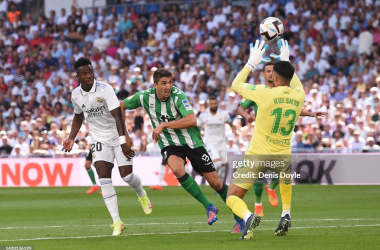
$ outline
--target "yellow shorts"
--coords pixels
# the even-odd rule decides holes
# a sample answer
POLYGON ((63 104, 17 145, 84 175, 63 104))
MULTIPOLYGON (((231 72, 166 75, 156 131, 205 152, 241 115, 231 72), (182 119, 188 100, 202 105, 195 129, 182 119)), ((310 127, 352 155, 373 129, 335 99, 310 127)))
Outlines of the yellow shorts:
POLYGON ((245 155, 233 175, 232 183, 242 188, 247 190, 252 187, 256 180, 265 177, 264 174, 268 169, 274 172, 272 176, 274 178, 276 173, 279 178, 280 183, 290 183, 291 179, 288 174, 286 177, 283 173, 287 174, 290 173, 290 164, 292 155, 245 155))

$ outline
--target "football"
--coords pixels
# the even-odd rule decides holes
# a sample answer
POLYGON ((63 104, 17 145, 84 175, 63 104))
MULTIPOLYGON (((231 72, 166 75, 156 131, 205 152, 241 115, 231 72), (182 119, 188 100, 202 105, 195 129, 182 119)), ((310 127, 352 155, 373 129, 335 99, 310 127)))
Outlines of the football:
POLYGON ((284 27, 282 21, 275 17, 268 17, 261 22, 260 27, 260 35, 267 41, 276 41, 281 38, 282 35, 284 31, 284 27))

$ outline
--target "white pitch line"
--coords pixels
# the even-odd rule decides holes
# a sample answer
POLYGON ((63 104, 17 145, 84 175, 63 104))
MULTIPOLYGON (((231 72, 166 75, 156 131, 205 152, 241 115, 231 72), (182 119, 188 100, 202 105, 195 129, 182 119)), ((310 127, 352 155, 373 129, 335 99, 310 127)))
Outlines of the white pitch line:
MULTIPOLYGON (((50 228, 83 227, 98 227, 111 226, 111 224, 100 224, 96 225, 60 225, 44 226, 40 226, 18 227, 6 227, 0 228, 0 230, 22 229, 29 229, 46 228, 50 228)), ((292 220, 293 222, 312 221, 354 221, 375 220, 379 220, 380 218, 350 218, 344 219, 330 218, 328 219, 298 219, 292 220)), ((202 224, 206 224, 206 222, 177 222, 179 223, 174 222, 170 223, 171 222, 167 223, 130 223, 132 224, 125 223, 126 226, 134 226, 155 225, 181 225, 202 224)), ((217 222, 218 224, 225 223, 229 223, 233 224, 233 221, 219 221, 217 222)), ((266 220, 264 219, 260 222, 276 222, 279 220, 266 220)))
MULTIPOLYGON (((20 239, 0 240, 0 242, 5 242, 26 241, 47 240, 51 240, 72 239, 78 239, 93 238, 112 237, 114 237, 110 235, 97 235, 93 236, 78 236, 58 237, 40 238, 20 239)), ((205 231, 194 231, 174 232, 152 233, 146 233, 134 234, 122 235, 121 237, 135 236, 154 235, 169 235, 182 234, 203 233, 224 232, 229 232, 232 230, 216 230, 212 231, 209 230, 205 231)), ((373 224, 371 225, 356 225, 334 226, 328 226, 306 227, 293 227, 291 228, 292 230, 297 229, 313 229, 334 228, 359 227, 371 227, 380 226, 380 224, 373 224)), ((274 229, 262 229, 259 228, 254 230, 263 231, 271 231, 274 229)))

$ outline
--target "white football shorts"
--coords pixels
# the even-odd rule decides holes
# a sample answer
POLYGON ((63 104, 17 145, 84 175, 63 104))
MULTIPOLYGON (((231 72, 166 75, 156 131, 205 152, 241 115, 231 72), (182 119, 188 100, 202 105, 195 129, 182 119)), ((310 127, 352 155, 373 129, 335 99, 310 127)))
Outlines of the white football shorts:
POLYGON ((123 154, 118 137, 114 139, 104 142, 99 142, 95 141, 95 140, 91 142, 91 150, 93 158, 93 163, 95 166, 95 162, 100 161, 105 161, 114 164, 115 158, 119 167, 133 164, 133 158, 129 159, 123 154))

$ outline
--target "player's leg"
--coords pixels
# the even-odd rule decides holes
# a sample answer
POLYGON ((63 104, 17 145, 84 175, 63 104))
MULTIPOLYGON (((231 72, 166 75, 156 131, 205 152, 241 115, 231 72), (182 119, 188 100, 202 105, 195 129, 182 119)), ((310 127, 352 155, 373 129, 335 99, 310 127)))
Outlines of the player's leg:
POLYGON ((276 207, 278 204, 278 198, 277 198, 275 189, 279 183, 279 178, 277 177, 273 177, 269 185, 266 186, 266 190, 268 194, 269 198, 269 202, 272 206, 276 207))
MULTIPOLYGON (((253 239, 253 231, 255 227, 259 225, 261 219, 259 215, 253 213, 248 209, 247 205, 243 200, 244 197, 249 188, 251 188, 256 181, 259 173, 261 169, 257 167, 249 168, 251 167, 246 167, 242 168, 238 168, 234 174, 228 192, 227 197, 227 204, 230 209, 238 216, 244 219, 245 223, 245 227, 242 233, 242 239, 253 239)), ((252 159, 252 156, 245 156, 244 160, 255 161, 255 159, 252 159)))
POLYGON ((254 192, 255 198, 254 196, 255 202, 255 214, 257 214, 261 216, 262 217, 264 216, 263 211, 262 200, 261 200, 264 187, 264 180, 262 179, 260 179, 256 181, 253 186, 254 190, 254 192))
MULTIPOLYGON (((228 187, 220 178, 216 172, 214 167, 211 158, 208 153, 204 147, 197 147, 199 148, 192 149, 188 148, 186 155, 190 161, 195 171, 201 174, 206 179, 209 184, 219 195, 221 199, 225 202, 227 197, 228 187)), ((243 228, 244 224, 241 218, 235 215, 234 216, 236 222, 243 228)))
POLYGON ((119 167, 119 171, 120 175, 124 182, 125 182, 133 189, 137 196, 142 206, 142 208, 145 214, 149 214, 152 212, 152 208, 153 208, 150 200, 146 192, 143 188, 142 186, 140 177, 134 173, 133 172, 133 159, 128 159, 123 153, 120 145, 119 145, 114 148, 115 157, 119 167))
POLYGON ((284 168, 279 171, 280 183, 280 191, 282 202, 282 210, 281 219, 279 224, 275 231, 275 235, 278 236, 283 236, 287 234, 288 230, 291 226, 291 217, 290 212, 291 206, 292 184, 290 164, 291 156, 287 155, 282 157, 285 164, 284 168), (282 172, 283 174, 280 173, 282 172))
POLYGON ((113 235, 121 235, 121 233, 125 228, 124 224, 121 220, 119 214, 116 192, 112 183, 112 178, 111 180, 114 158, 115 158, 113 150, 110 146, 100 142, 92 142, 94 151, 93 152, 93 162, 97 172, 99 178, 99 182, 102 190, 102 195, 108 210, 113 220, 113 235))
POLYGON ((207 199, 197 183, 185 170, 185 164, 186 160, 185 151, 185 146, 181 147, 173 146, 169 146, 162 149, 162 155, 167 157, 167 161, 169 166, 173 173, 177 178, 182 187, 191 195, 197 200, 206 208, 208 216, 208 224, 210 225, 217 220, 216 215, 218 211, 216 207, 207 199))
POLYGON ((217 148, 216 145, 212 144, 213 143, 208 143, 207 146, 207 152, 209 155, 214 164, 217 175, 219 176, 221 180, 224 180, 224 175, 223 163, 217 148))
POLYGON ((86 157, 85 167, 89 176, 91 180, 93 185, 86 193, 87 194, 91 194, 99 190, 99 185, 98 187, 95 180, 95 176, 93 171, 91 167, 92 161, 92 154, 91 149, 90 151, 86 157))
POLYGON ((149 187, 153 190, 163 190, 162 183, 163 179, 165 175, 166 167, 167 162, 166 159, 162 158, 162 160, 159 173, 159 184, 155 186, 151 186, 149 187))

